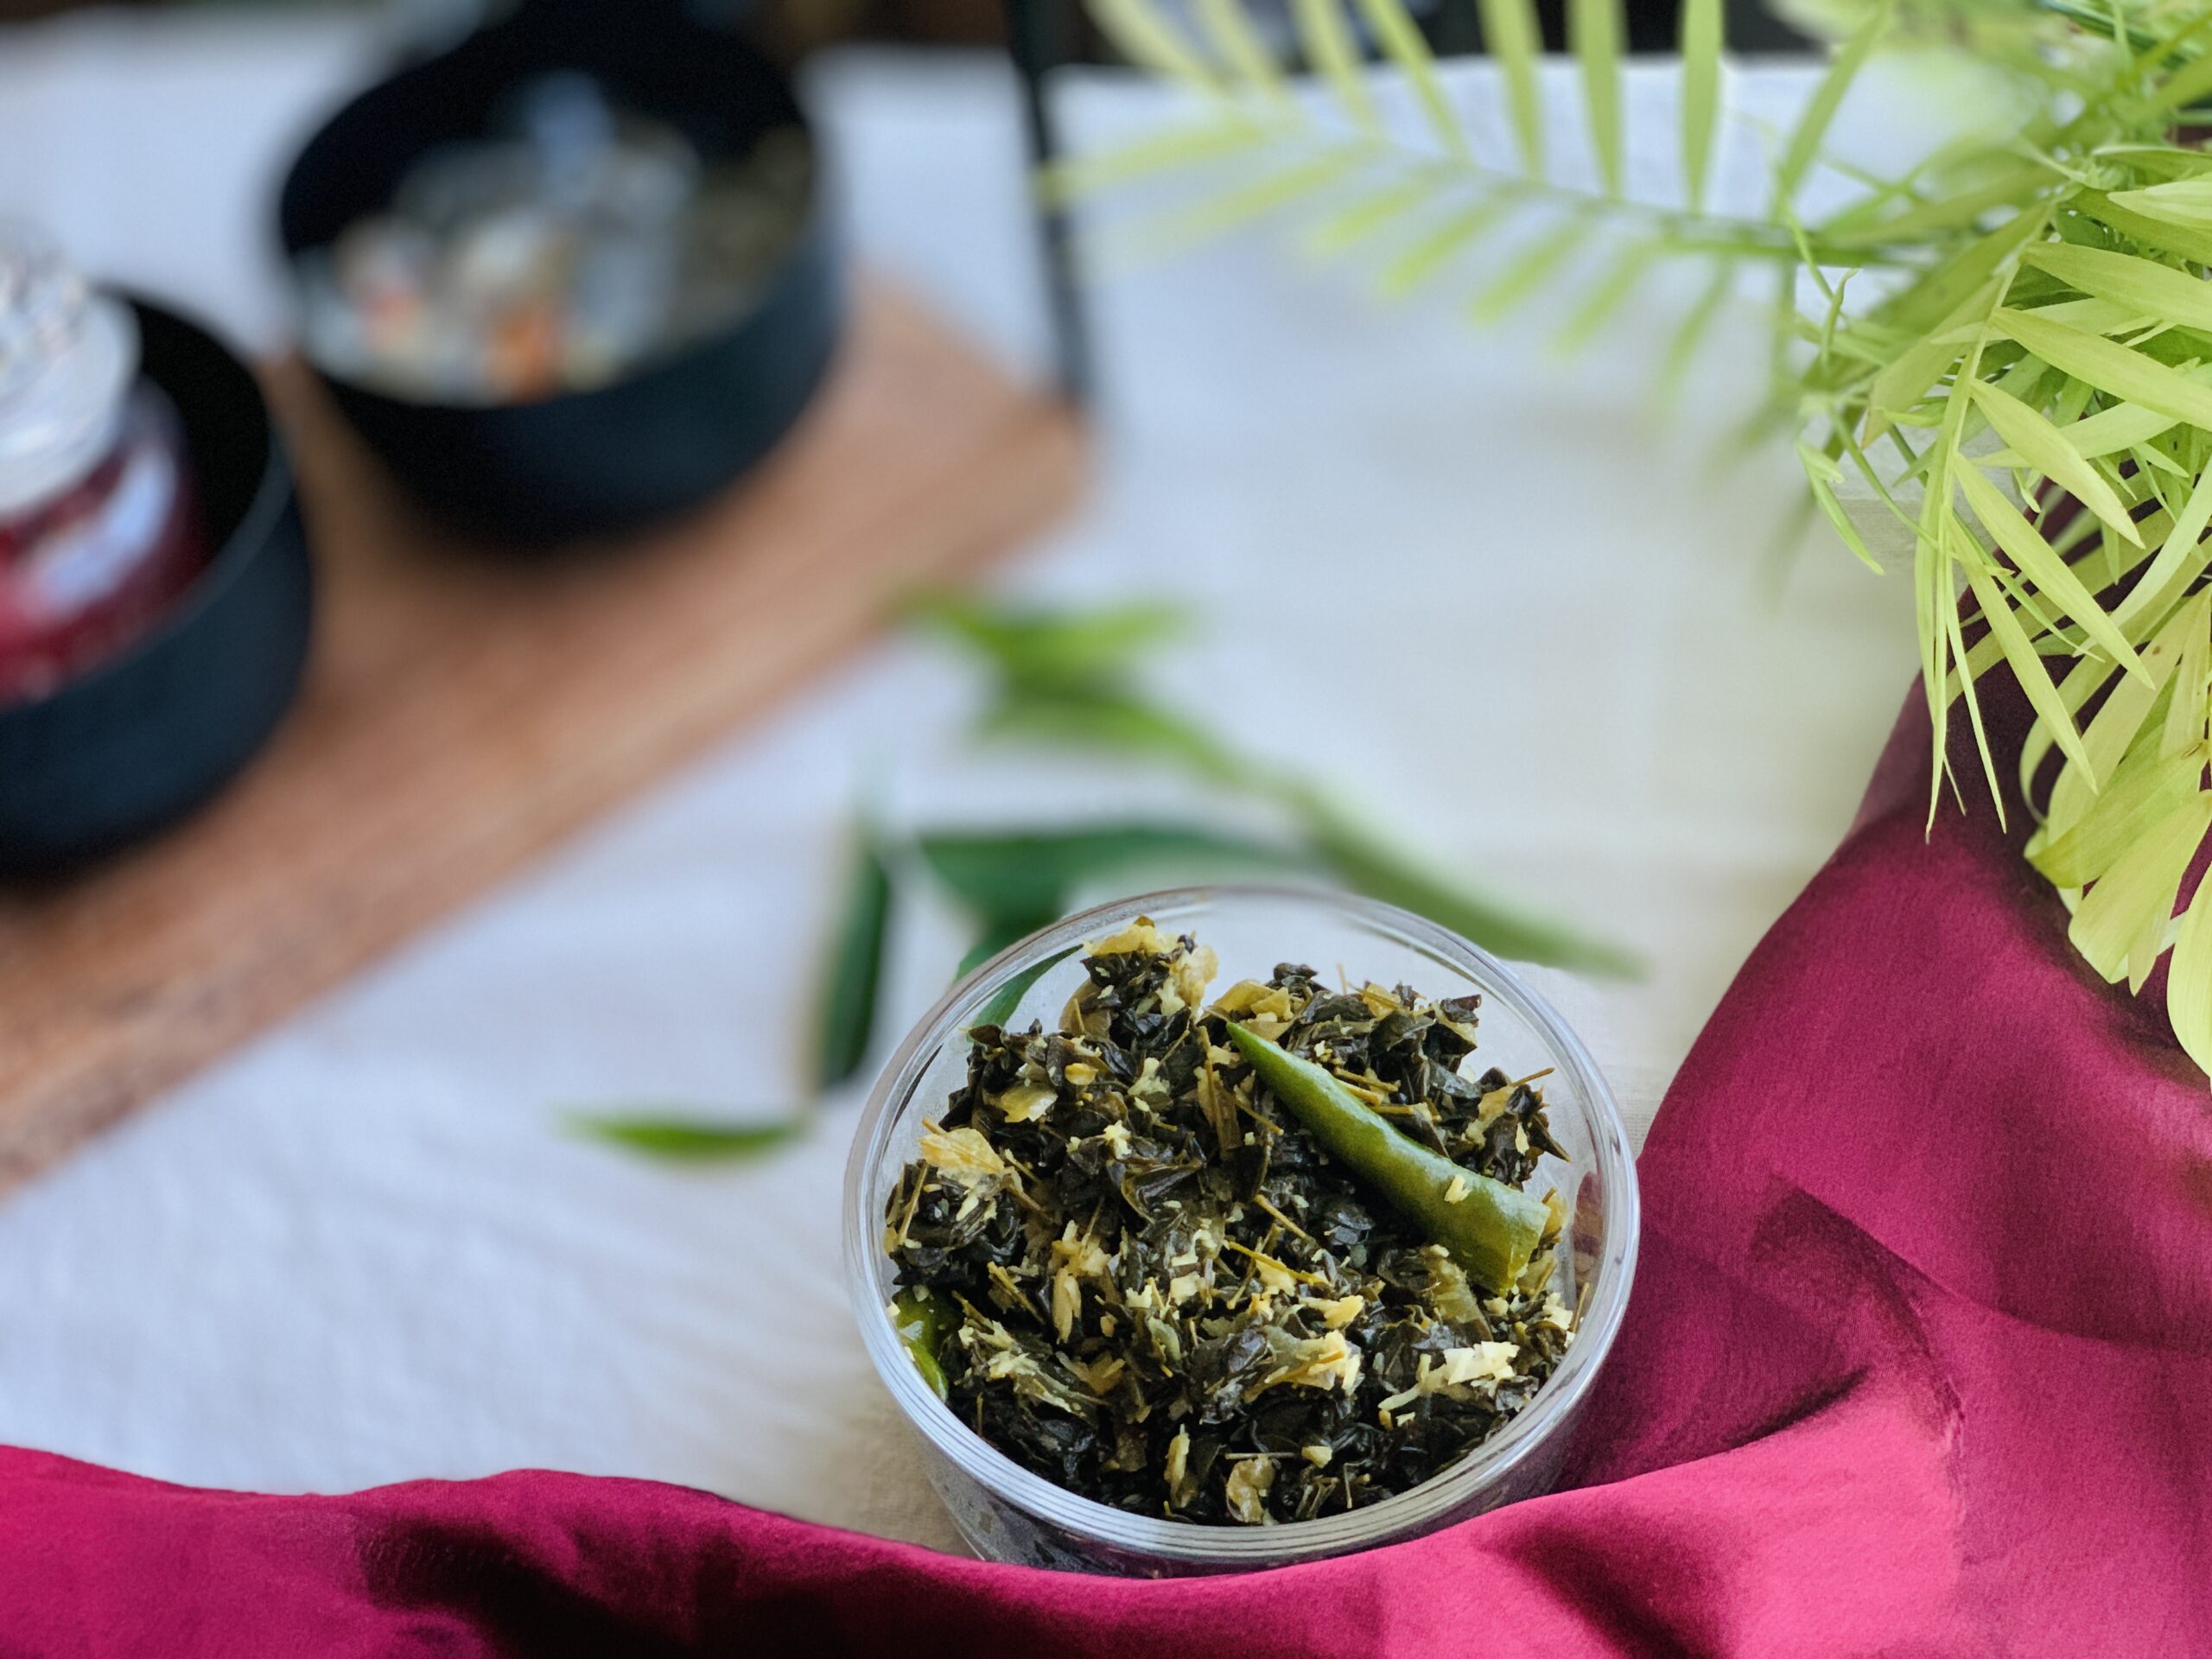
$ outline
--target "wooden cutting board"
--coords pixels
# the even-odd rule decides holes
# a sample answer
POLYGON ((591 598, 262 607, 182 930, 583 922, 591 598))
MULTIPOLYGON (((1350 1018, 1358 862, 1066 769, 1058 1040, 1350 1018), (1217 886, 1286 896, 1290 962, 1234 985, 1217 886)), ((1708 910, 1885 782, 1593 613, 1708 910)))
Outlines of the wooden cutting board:
POLYGON ((1016 387, 919 308, 880 287, 863 287, 839 366, 798 430, 731 499, 617 556, 575 557, 550 568, 497 562, 450 544, 398 499, 296 365, 272 372, 270 386, 297 463, 320 576, 316 636, 302 698, 265 753, 213 805, 158 840, 86 875, 37 886, 0 886, 0 1189, 15 1183, 491 884, 697 751, 877 630, 900 590, 960 575, 1041 528, 1071 504, 1083 476, 1081 432, 1065 406, 1016 387))

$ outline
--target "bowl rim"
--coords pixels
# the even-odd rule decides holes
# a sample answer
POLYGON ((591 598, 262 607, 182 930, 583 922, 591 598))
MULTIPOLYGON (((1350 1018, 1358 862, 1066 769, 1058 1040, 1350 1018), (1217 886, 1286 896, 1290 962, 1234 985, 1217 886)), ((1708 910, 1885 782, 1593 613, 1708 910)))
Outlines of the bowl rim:
MULTIPOLYGON (((740 32, 698 25, 716 37, 717 46, 754 60, 782 93, 786 109, 780 123, 802 134, 809 156, 804 206, 798 223, 746 302, 715 325, 689 338, 661 342, 607 381, 587 386, 560 386, 534 397, 461 401, 437 396, 416 396, 378 381, 345 374, 316 359, 302 334, 294 341, 299 359, 321 382, 347 397, 404 412, 479 418, 522 411, 582 408, 592 400, 605 401, 735 344, 772 336, 788 319, 787 289, 813 282, 812 264, 833 257, 837 238, 830 149, 793 74, 771 54, 740 32)), ((499 41, 531 39, 519 10, 427 56, 401 64, 331 105, 290 155, 276 192, 269 225, 284 297, 296 313, 303 302, 300 263, 306 255, 331 244, 293 240, 285 207, 296 175, 337 128, 405 84, 435 73, 442 61, 467 53, 493 50, 499 41)), ((516 77, 511 87, 567 67, 595 79, 601 78, 571 49, 548 48, 545 65, 516 77)), ((436 146, 426 142, 414 152, 417 161, 436 146)))
POLYGON ((144 366, 143 324, 148 316, 199 337, 250 390, 262 421, 263 457, 258 476, 237 521, 213 548, 205 564, 185 588, 146 629, 121 650, 65 678, 41 695, 0 705, 0 721, 57 707, 79 694, 98 695, 99 689, 133 673, 192 627, 280 540, 275 530, 294 499, 291 469, 266 391, 249 365, 209 327, 190 315, 124 284, 102 283, 99 290, 128 307, 140 332, 138 375, 154 383, 177 406, 189 441, 191 418, 182 395, 152 375, 144 366))
POLYGON ((1638 1251, 1640 1202, 1634 1159, 1614 1096, 1590 1052, 1548 1001, 1492 953, 1427 918, 1374 899, 1292 883, 1216 883, 1162 890, 1097 904, 1014 943, 960 979, 915 1025, 879 1074, 855 1135, 846 1168, 843 1224, 849 1298, 873 1363, 912 1427, 956 1465, 1001 1498, 1046 1523, 1092 1539, 1113 1549, 1198 1567, 1259 1568, 1351 1552, 1432 1529, 1454 1518, 1462 1503, 1529 1459, 1554 1428, 1569 1422, 1611 1349, 1629 1303, 1638 1251), (1246 1529, 1135 1514, 1080 1496, 1023 1467, 963 1423, 919 1377, 876 1294, 881 1232, 870 1192, 871 1179, 914 1090, 940 1049, 1010 976, 1144 917, 1244 899, 1302 902, 1332 908, 1458 968, 1520 1017, 1550 1050, 1592 1121, 1594 1163, 1602 1178, 1605 1238, 1574 1344, 1529 1406, 1469 1455, 1408 1491, 1348 1513, 1246 1529))

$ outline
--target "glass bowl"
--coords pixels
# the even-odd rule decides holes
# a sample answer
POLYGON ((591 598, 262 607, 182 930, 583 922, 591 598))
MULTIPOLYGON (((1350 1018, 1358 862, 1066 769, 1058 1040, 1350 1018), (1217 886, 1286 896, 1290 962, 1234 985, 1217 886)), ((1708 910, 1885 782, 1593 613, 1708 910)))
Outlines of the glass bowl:
POLYGON ((1632 1157, 1613 1098, 1586 1049, 1541 998, 1496 958, 1460 937, 1400 908, 1354 896, 1285 887, 1224 886, 1150 893, 1092 908, 1016 944, 964 978, 915 1027, 879 1077, 857 1132, 845 1182, 845 1237, 849 1290, 862 1336, 877 1370, 924 1445, 930 1477, 964 1538, 984 1558, 1037 1566, 1152 1577, 1262 1568, 1343 1554, 1428 1532, 1548 1489, 1555 1480, 1581 1404, 1611 1344, 1627 1305, 1637 1251, 1638 1197, 1632 1157), (1478 1061, 1517 1077, 1552 1067, 1542 1086, 1553 1135, 1569 1154, 1564 1168, 1548 1157, 1529 1185, 1556 1187, 1570 1205, 1566 1244, 1557 1254, 1557 1289, 1567 1306, 1582 1310, 1576 1341, 1532 1403, 1478 1450, 1416 1488, 1351 1512, 1262 1527, 1197 1523, 1121 1510, 1080 1497, 1019 1465, 961 1422, 915 1370, 887 1311, 898 1286, 882 1241, 887 1198, 917 1147, 924 1118, 934 1116, 966 1079, 965 1027, 1008 982, 1037 971, 1006 1024, 1053 1023, 1083 974, 1080 948, 1143 915, 1170 933, 1193 933, 1220 957, 1219 986, 1294 960, 1388 985, 1404 982, 1432 999, 1480 992, 1478 1061))

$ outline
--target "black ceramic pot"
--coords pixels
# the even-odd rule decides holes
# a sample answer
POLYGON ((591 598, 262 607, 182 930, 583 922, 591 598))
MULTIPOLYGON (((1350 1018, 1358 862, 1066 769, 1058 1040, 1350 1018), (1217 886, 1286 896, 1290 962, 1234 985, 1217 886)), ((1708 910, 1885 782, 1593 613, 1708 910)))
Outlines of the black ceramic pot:
POLYGON ((294 698, 308 650, 312 577, 289 467, 256 382, 245 365, 201 328, 150 302, 132 300, 141 336, 142 369, 169 396, 180 415, 213 556, 208 568, 154 628, 124 652, 35 700, 0 708, 0 871, 49 869, 104 853, 163 826, 212 795, 258 750, 294 698))
MULTIPOLYGON (((407 400, 326 373, 321 378, 349 422, 404 486, 448 524, 493 542, 531 546, 620 534, 678 514, 719 492, 763 456, 794 423, 823 375, 839 329, 842 295, 817 169, 803 226, 755 303, 718 331, 607 385, 526 403, 474 407, 407 400)), ((611 102, 650 114, 680 130, 709 161, 743 154, 764 131, 806 124, 786 77, 736 35, 694 22, 671 0, 607 8, 575 0, 536 0, 504 22, 369 90, 344 108, 304 148, 282 189, 279 232, 288 257, 332 242, 352 221, 385 207, 408 167, 430 146, 482 134, 501 100, 519 85, 556 72, 579 72, 601 83, 611 102)))

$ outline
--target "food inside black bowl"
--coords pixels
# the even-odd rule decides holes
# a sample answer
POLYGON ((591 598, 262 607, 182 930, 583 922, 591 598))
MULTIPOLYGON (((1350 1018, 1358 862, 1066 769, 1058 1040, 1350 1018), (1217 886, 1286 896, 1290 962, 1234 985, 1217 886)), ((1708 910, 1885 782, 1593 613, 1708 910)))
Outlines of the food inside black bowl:
POLYGON ((16 227, 0 231, 0 870, 46 869, 105 852, 164 825, 219 789, 266 740, 296 692, 308 638, 311 577, 289 467, 251 373, 208 334, 163 308, 90 289, 42 238, 16 227))
POLYGON ((507 21, 369 91, 338 115, 304 149, 283 189, 280 226, 298 284, 305 352, 350 421, 404 486, 447 521, 493 540, 534 545, 628 531, 698 505, 758 461, 796 420, 827 367, 841 309, 808 127, 783 75, 754 48, 664 3, 646 4, 616 28, 603 11, 541 0, 507 21))

